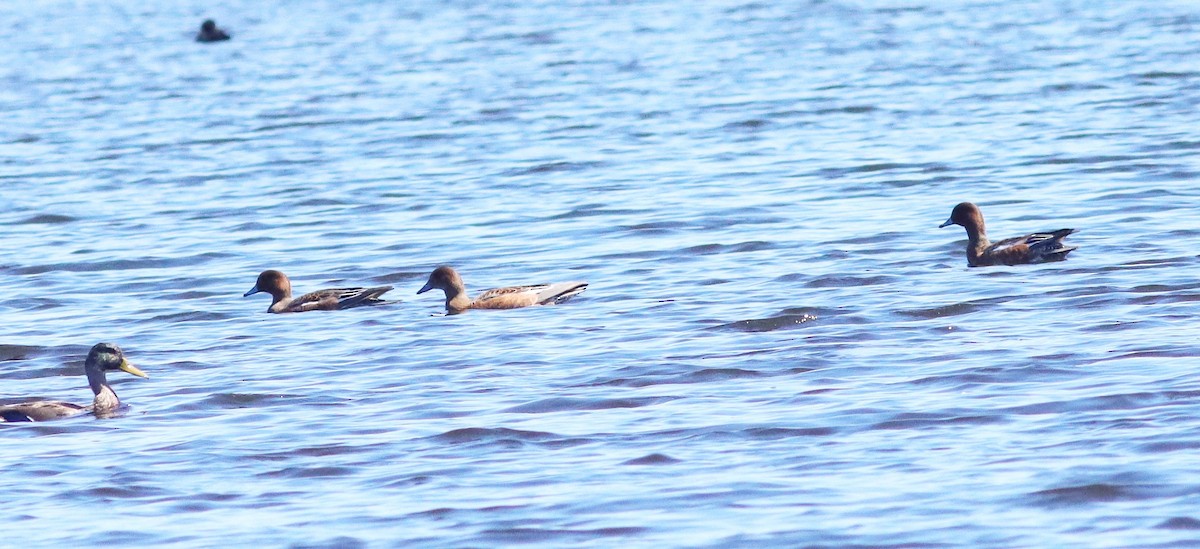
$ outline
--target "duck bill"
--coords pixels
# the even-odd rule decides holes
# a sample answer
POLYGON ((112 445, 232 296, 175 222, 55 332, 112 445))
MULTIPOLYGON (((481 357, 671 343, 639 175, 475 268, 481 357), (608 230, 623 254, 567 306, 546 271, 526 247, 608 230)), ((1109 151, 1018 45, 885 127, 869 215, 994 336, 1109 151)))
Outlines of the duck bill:
POLYGON ((426 292, 432 290, 433 288, 432 282, 427 282, 421 289, 416 292, 417 294, 421 294, 426 292))
POLYGON ((943 224, 939 225, 939 228, 943 228, 950 225, 954 224, 952 220, 953 219, 947 219, 943 224))
POLYGON ((119 369, 133 375, 143 378, 147 378, 150 377, 138 368, 133 365, 126 359, 122 359, 119 369))
POLYGON ((260 292, 261 291, 258 287, 257 285, 256 285, 242 295, 244 296, 242 297, 246 297, 260 292))

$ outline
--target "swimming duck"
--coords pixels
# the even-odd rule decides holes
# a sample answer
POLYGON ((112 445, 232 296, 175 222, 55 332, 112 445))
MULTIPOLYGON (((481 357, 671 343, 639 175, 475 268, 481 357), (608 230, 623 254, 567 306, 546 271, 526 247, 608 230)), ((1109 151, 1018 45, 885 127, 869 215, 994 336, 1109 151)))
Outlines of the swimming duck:
POLYGON ((195 39, 198 42, 212 42, 229 40, 230 36, 223 30, 217 27, 213 20, 209 19, 203 22, 200 29, 195 39))
POLYGON ((275 270, 267 270, 260 273, 254 287, 242 295, 244 297, 261 292, 269 293, 273 300, 268 312, 279 313, 302 312, 316 310, 339 310, 365 305, 372 305, 388 303, 378 297, 394 288, 391 286, 324 289, 308 293, 293 299, 290 281, 282 272, 275 270))
POLYGON ((458 314, 470 309, 511 309, 539 305, 548 305, 560 303, 584 291, 588 284, 584 282, 569 282, 497 288, 488 290, 480 294, 473 300, 468 297, 463 281, 457 272, 449 266, 440 266, 431 273, 426 284, 416 294, 420 294, 435 289, 442 289, 445 295, 445 304, 448 314, 458 314))
POLYGON ((120 408, 120 401, 114 391, 107 383, 106 372, 120 370, 142 378, 149 378, 146 374, 131 364, 117 345, 109 343, 99 343, 92 347, 84 363, 84 369, 90 386, 95 396, 91 406, 83 406, 65 402, 53 401, 37 401, 11 405, 0 406, 0 422, 28 422, 54 420, 90 412, 99 417, 110 417, 120 408))
POLYGON ((1020 237, 1011 238, 992 243, 987 239, 983 215, 977 206, 969 202, 964 202, 955 206, 949 219, 938 228, 950 225, 959 225, 965 228, 969 238, 966 252, 969 266, 1013 265, 1065 260, 1065 255, 1078 248, 1073 246, 1065 246, 1062 241, 1065 237, 1073 233, 1075 229, 1062 229, 1045 233, 1035 233, 1020 237))

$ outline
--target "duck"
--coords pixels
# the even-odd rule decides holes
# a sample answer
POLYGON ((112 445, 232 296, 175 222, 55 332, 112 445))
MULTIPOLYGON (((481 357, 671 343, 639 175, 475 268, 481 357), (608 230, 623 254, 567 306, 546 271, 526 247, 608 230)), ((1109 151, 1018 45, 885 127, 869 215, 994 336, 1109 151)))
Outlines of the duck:
POLYGON ((320 310, 340 310, 359 306, 389 303, 378 297, 394 288, 390 286, 339 288, 319 290, 304 294, 296 298, 292 298, 291 282, 285 274, 277 270, 269 269, 260 273, 254 286, 242 296, 246 297, 261 292, 269 293, 274 300, 268 309, 268 313, 287 313, 320 310))
POLYGON ((993 242, 988 241, 983 216, 979 208, 971 202, 962 202, 954 207, 950 216, 939 228, 951 225, 959 225, 965 228, 968 238, 966 253, 969 267, 981 266, 1030 264, 1065 260, 1067 254, 1079 247, 1064 245, 1063 239, 1076 231, 1069 228, 1046 232, 1040 232, 993 242))
POLYGON ((114 416, 121 404, 115 392, 108 384, 105 372, 118 370, 143 378, 150 377, 130 363, 119 346, 111 343, 98 343, 91 348, 84 363, 84 370, 91 388, 95 396, 93 402, 89 407, 66 402, 42 400, 10 405, 0 406, 0 422, 36 422, 60 419, 90 412, 101 418, 114 416))
POLYGON ((206 19, 202 24, 198 33, 194 39, 198 42, 213 42, 229 40, 230 36, 223 30, 217 27, 215 22, 211 19, 206 19))
POLYGON ((445 305, 447 314, 459 314, 471 309, 511 309, 542 305, 549 305, 561 303, 583 292, 588 286, 587 282, 579 281, 496 288, 484 291, 473 299, 469 298, 463 281, 459 274, 450 266, 439 266, 430 274, 426 283, 416 294, 421 294, 434 289, 441 289, 445 295, 445 305))

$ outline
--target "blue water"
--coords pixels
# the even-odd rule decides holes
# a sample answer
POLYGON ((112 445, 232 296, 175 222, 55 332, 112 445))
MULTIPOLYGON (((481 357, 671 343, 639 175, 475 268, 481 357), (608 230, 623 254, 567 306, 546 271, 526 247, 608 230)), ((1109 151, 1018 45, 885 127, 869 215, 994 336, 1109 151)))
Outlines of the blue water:
POLYGON ((0 55, 0 398, 43 397, 88 402, 81 360, 94 342, 116 341, 151 379, 109 376, 129 410, 121 418, 0 426, 0 489, 7 513, 3 546, 134 546, 447 547, 532 546, 1193 547, 1200 544, 1200 381, 1196 380, 1200 171, 1200 7, 1190 2, 587 2, 166 2, 148 4, 77 1, 11 2, 0 5, 5 46, 0 55), (936 228, 965 199, 980 204, 994 238, 1073 226, 1069 260, 1037 266, 967 268, 961 227, 936 228), (511 284, 587 279, 589 291, 562 306, 441 316, 440 295, 412 295, 439 264, 455 265, 472 291, 511 284), (333 286, 390 284, 396 304, 336 312, 269 316, 267 297, 240 297, 267 267, 285 271, 299 292, 333 286), (196 44, 191 36, 208 16, 234 35, 228 43, 196 44))

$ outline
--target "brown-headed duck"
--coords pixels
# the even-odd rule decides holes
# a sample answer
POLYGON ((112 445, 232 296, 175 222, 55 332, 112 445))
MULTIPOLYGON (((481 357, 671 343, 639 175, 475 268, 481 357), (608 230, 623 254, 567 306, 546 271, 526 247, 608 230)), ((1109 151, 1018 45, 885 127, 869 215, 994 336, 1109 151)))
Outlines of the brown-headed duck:
POLYGON ((229 40, 230 36, 223 30, 217 27, 215 22, 211 19, 203 21, 200 30, 194 39, 198 42, 213 42, 229 40))
POLYGON ((139 377, 148 378, 147 374, 131 364, 117 345, 108 343, 99 343, 92 347, 84 363, 84 370, 91 388, 95 396, 91 406, 82 406, 67 402, 51 401, 36 401, 10 405, 0 406, 0 422, 30 422, 60 419, 90 412, 101 418, 114 416, 120 406, 120 401, 113 389, 107 384, 106 372, 120 370, 139 377))
POLYGON ((378 297, 391 290, 391 286, 324 289, 308 293, 293 299, 290 281, 282 272, 275 270, 267 270, 260 273, 254 287, 245 293, 243 297, 262 292, 268 293, 274 298, 267 312, 274 313, 302 312, 316 310, 339 310, 359 306, 389 303, 378 297))
POLYGON ((461 277, 454 269, 448 266, 440 266, 431 273, 426 284, 416 294, 420 294, 435 289, 441 289, 445 295, 445 306, 448 314, 458 314, 470 309, 511 309, 532 306, 558 304, 584 291, 588 284, 581 281, 497 288, 484 291, 472 300, 468 295, 461 277))
POLYGON ((1062 229, 1045 233, 1035 233, 1020 237, 1011 238, 992 243, 987 239, 983 215, 977 206, 969 202, 964 202, 955 206, 948 220, 940 226, 959 225, 965 228, 969 239, 966 251, 969 266, 1013 265, 1065 260, 1066 254, 1078 248, 1073 246, 1065 246, 1062 241, 1067 236, 1074 232, 1074 229, 1062 229))

